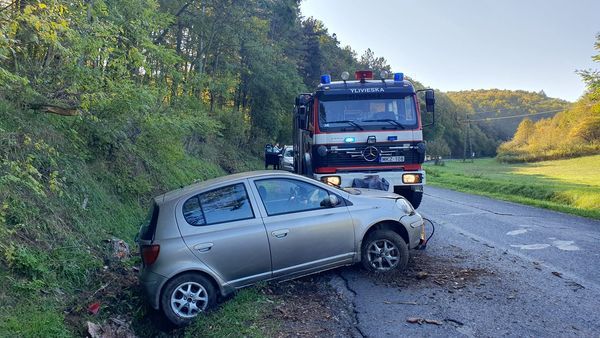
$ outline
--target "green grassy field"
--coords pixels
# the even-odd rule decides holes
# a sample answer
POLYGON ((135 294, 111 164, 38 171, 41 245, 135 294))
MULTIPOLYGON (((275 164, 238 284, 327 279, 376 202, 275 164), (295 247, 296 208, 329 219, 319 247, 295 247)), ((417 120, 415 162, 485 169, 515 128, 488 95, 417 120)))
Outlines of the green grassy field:
POLYGON ((596 219, 600 219, 600 155, 570 159, 521 164, 510 164, 500 163, 493 159, 477 159, 473 163, 456 160, 445 161, 444 166, 436 166, 430 163, 424 166, 428 174, 428 184, 497 198, 536 206, 596 219))

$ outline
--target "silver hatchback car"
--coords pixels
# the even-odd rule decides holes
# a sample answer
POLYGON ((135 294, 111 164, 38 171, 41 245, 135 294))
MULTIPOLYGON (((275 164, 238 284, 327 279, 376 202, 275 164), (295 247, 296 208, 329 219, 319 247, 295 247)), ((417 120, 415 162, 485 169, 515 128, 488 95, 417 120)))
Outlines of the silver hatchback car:
POLYGON ((280 163, 279 164, 279 168, 282 170, 291 171, 289 172, 294 172, 294 163, 293 146, 285 146, 279 159, 280 163))
POLYGON ((288 279, 359 262, 369 271, 382 272, 404 268, 408 261, 408 250, 419 246, 424 220, 403 197, 384 191, 356 189, 342 190, 299 175, 277 171, 258 171, 227 176, 203 182, 170 192, 155 198, 149 223, 141 228, 138 237, 143 264, 140 281, 153 308, 160 309, 173 324, 180 326, 187 324, 200 313, 214 306, 218 295, 227 295, 238 289, 260 281, 288 279))

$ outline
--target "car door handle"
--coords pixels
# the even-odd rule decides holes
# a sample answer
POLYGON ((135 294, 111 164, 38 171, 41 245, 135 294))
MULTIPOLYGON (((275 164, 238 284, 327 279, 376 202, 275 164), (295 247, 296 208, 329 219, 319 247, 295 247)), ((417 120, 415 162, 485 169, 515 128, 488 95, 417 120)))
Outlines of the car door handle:
POLYGON ((289 229, 282 229, 280 230, 276 230, 271 233, 274 237, 278 238, 282 238, 286 237, 289 232, 289 229))
POLYGON ((210 250, 213 246, 213 243, 211 242, 206 242, 208 243, 203 243, 195 245, 194 248, 196 250, 200 252, 206 252, 210 250))

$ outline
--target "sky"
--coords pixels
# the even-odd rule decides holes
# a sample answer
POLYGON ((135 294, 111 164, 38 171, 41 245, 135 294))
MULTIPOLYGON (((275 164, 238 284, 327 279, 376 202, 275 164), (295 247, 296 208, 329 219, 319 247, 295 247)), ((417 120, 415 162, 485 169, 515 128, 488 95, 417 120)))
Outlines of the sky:
MULTIPOLYGON (((600 31, 600 0, 370 0, 304 0, 301 5, 302 15, 322 20, 330 33, 335 33, 342 45, 350 45, 360 56, 368 47, 378 56, 384 56, 394 71, 402 72, 428 86, 445 91, 491 88, 536 91, 544 90, 547 95, 573 101, 577 100, 585 90, 585 85, 574 71, 582 69, 600 69, 600 64, 590 58, 600 52, 594 49, 595 37, 600 31)), ((338 74, 331 74, 334 79, 340 78, 338 74)))

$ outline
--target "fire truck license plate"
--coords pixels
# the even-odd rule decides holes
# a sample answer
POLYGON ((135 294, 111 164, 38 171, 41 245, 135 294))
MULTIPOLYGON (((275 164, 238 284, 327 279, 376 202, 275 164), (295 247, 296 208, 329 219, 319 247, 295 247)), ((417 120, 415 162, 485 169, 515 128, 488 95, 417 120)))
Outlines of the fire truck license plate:
POLYGON ((382 156, 380 159, 380 163, 384 163, 399 162, 404 162, 405 158, 404 156, 382 156))

